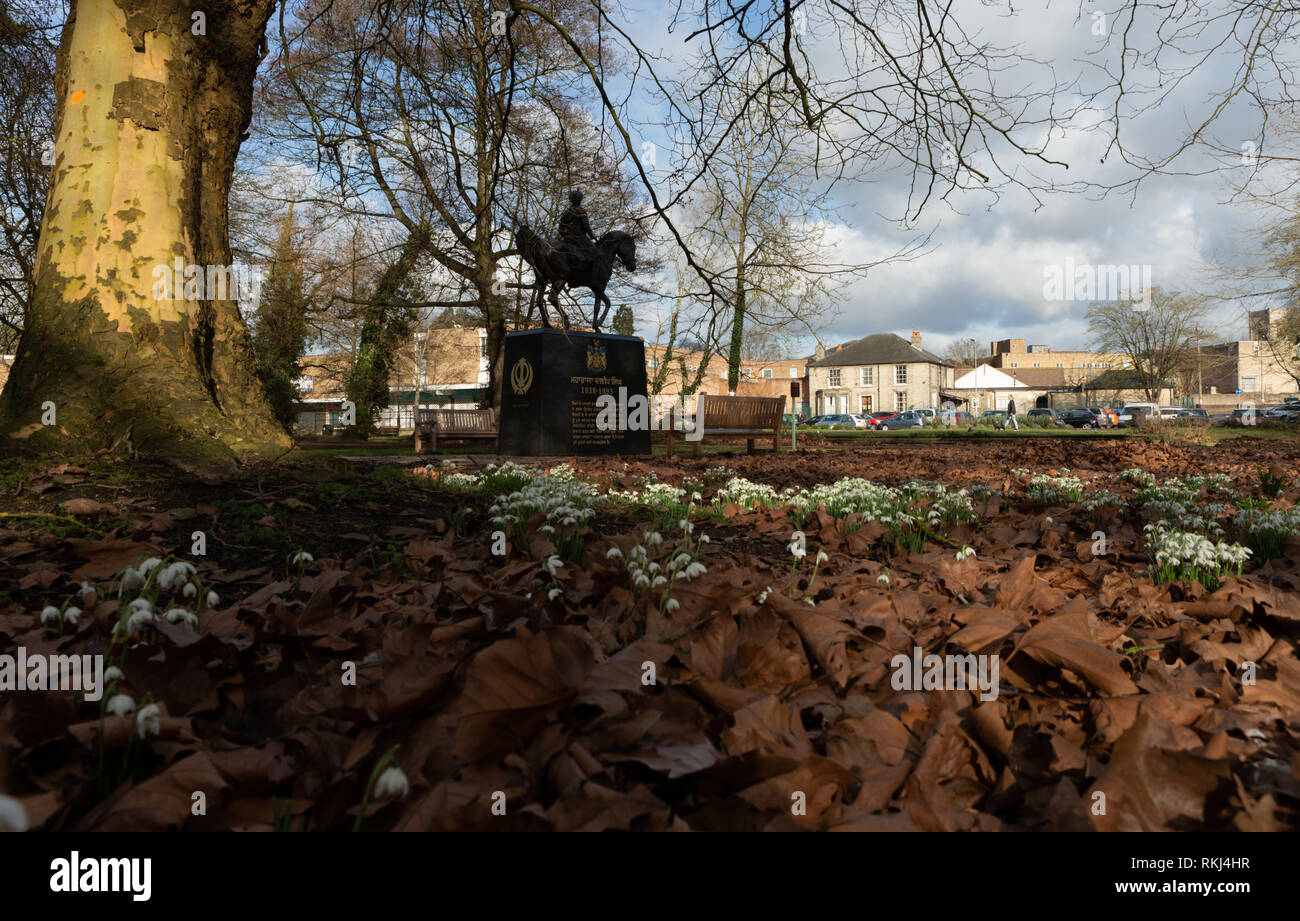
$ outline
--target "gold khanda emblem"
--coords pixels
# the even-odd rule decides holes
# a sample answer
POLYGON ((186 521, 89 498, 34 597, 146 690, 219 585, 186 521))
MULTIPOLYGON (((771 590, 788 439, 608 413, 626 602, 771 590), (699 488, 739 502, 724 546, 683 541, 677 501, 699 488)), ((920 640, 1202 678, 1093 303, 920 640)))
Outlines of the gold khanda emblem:
POLYGON ((534 373, 530 363, 522 356, 514 365, 511 371, 510 378, 512 387, 515 393, 521 396, 527 393, 532 384, 534 373))
POLYGON ((589 370, 598 372, 606 370, 607 364, 605 347, 603 343, 595 343, 590 346, 587 352, 587 365, 589 370))

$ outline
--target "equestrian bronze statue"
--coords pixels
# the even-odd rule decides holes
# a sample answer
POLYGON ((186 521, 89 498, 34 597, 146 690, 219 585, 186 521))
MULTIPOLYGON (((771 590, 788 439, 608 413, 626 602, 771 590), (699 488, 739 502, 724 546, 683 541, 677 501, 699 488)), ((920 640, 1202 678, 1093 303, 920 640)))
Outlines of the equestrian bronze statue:
POLYGON ((636 269, 635 244, 630 233, 614 230, 608 231, 598 239, 594 236, 586 213, 581 204, 583 196, 580 190, 570 192, 570 204, 560 217, 557 239, 546 241, 532 231, 526 220, 520 219, 515 234, 515 248, 534 271, 536 281, 530 314, 534 306, 540 309, 543 326, 551 327, 544 302, 549 299, 567 329, 569 322, 558 302, 559 293, 566 288, 587 287, 594 293, 591 328, 599 332, 612 306, 605 292, 616 258, 629 270, 636 269))

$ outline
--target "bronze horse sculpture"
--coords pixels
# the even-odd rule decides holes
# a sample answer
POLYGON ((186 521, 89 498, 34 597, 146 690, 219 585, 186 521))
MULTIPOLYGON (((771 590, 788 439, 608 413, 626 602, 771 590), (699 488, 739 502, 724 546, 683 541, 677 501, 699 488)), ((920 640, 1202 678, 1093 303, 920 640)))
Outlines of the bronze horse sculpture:
POLYGON ((558 295, 565 288, 587 287, 594 293, 592 320, 592 330, 599 332, 611 308, 611 301, 605 293, 616 257, 629 271, 636 269, 635 242, 630 233, 618 230, 608 231, 595 242, 596 258, 583 260, 563 247, 563 243, 546 241, 533 232, 526 220, 520 220, 515 232, 515 248, 534 271, 535 278, 534 295, 529 310, 530 315, 534 306, 540 309, 543 327, 551 327, 544 302, 548 298, 567 329, 568 319, 559 306, 558 295))

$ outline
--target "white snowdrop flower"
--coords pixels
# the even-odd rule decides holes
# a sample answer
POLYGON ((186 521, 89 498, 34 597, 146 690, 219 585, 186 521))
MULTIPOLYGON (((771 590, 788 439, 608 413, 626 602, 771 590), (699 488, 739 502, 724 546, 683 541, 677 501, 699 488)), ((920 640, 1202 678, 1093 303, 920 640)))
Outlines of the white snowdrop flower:
POLYGON ((645 589, 649 587, 650 581, 646 575, 638 572, 633 581, 634 587, 638 589, 645 589))
POLYGON ((198 589, 194 583, 186 583, 182 591, 183 598, 192 599, 196 598, 198 589))
POLYGON ((156 581, 160 588, 167 590, 180 586, 188 581, 189 577, 195 573, 195 568, 192 564, 182 561, 177 561, 165 567, 159 572, 156 581))
POLYGON ((757 597, 756 602, 760 605, 764 604, 769 596, 771 590, 770 586, 764 589, 757 597))
POLYGON ((656 548, 660 546, 663 540, 662 535, 657 532, 650 532, 646 537, 646 543, 648 547, 656 548))
POLYGON ((315 560, 310 553, 300 550, 290 557, 289 562, 294 565, 312 562, 315 560))
POLYGON ((820 564, 828 561, 829 557, 823 550, 819 550, 816 557, 816 563, 820 564))
POLYGON ((660 576, 655 576, 651 583, 651 587, 656 588, 667 583, 669 581, 666 577, 659 575, 660 576))
POLYGON ((126 624, 124 628, 128 635, 134 632, 144 626, 154 622, 155 616, 152 610, 142 609, 130 614, 122 623, 126 624))
POLYGON ((205 603, 207 607, 214 607, 218 606, 220 601, 219 596, 215 591, 209 591, 206 597, 205 603))
POLYGON ((551 576, 555 576, 556 572, 563 567, 563 560, 557 555, 552 555, 544 561, 543 565, 545 569, 551 576))
POLYGON ((134 568, 127 568, 123 573, 121 579, 121 585, 122 589, 128 591, 136 589, 143 585, 143 579, 140 573, 134 568))
POLYGON ((104 677, 104 682, 109 683, 122 680, 124 676, 120 668, 116 666, 110 666, 105 670, 104 677))
POLYGON ((81 609, 75 606, 69 606, 63 613, 63 619, 65 623, 75 625, 82 613, 81 609))
POLYGON ((88 582, 82 581, 78 590, 78 595, 84 597, 85 595, 97 592, 97 588, 88 582))
POLYGON ((143 739, 148 735, 157 735, 160 731, 160 721, 161 715, 159 706, 155 704, 149 704, 139 710, 136 716, 136 727, 139 738, 143 739))
POLYGON ((689 554, 683 552, 678 554, 674 559, 672 563, 672 569, 679 569, 687 565, 692 560, 689 554))
POLYGON ((138 569, 140 576, 147 576, 152 570, 162 563, 162 558, 151 557, 139 564, 138 569))
POLYGON ((58 623, 61 617, 61 612, 56 606, 46 606, 43 610, 40 616, 41 624, 58 623))
POLYGON ((606 552, 607 559, 623 558, 623 554, 620 548, 613 546, 606 552))
POLYGON ((105 709, 109 714, 116 716, 124 716, 135 710, 135 702, 128 694, 119 694, 112 697, 106 704, 105 709))
POLYGON ((707 571, 707 567, 696 560, 688 565, 685 572, 686 578, 689 580, 696 578, 707 571))
POLYGON ((24 807, 21 802, 14 798, 0 794, 0 827, 7 831, 24 832, 28 830, 28 818, 24 807))
POLYGON ((666 613, 672 613, 679 609, 680 603, 675 599, 669 599, 666 605, 666 613))
POLYGON ((699 543, 704 544, 709 542, 709 538, 707 534, 701 534, 698 539, 699 543))
POLYGON ((131 601, 127 607, 128 614, 145 613, 152 615, 153 611, 152 604, 147 598, 138 598, 131 601))
POLYGON ((404 798, 409 793, 410 785, 406 776, 398 766, 390 766, 381 774, 375 784, 374 795, 379 799, 398 798, 404 798))
POLYGON ((891 581, 890 575, 886 572, 882 572, 877 578, 877 582, 886 586, 890 585, 891 581))
POLYGON ((548 590, 548 600, 553 601, 562 596, 563 592, 561 588, 556 587, 548 590))
POLYGON ((192 628, 196 628, 198 623, 198 618, 191 612, 185 609, 179 608, 174 608, 167 611, 163 616, 166 621, 170 623, 184 623, 192 628))

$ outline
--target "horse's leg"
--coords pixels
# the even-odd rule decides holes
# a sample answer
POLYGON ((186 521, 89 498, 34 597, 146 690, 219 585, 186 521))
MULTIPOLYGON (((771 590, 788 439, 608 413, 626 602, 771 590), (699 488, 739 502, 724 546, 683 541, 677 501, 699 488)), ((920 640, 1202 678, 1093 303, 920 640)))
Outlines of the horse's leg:
POLYGON ((542 281, 535 286, 534 293, 534 300, 536 305, 540 312, 543 328, 551 328, 545 305, 545 299, 543 295, 546 282, 542 281))

